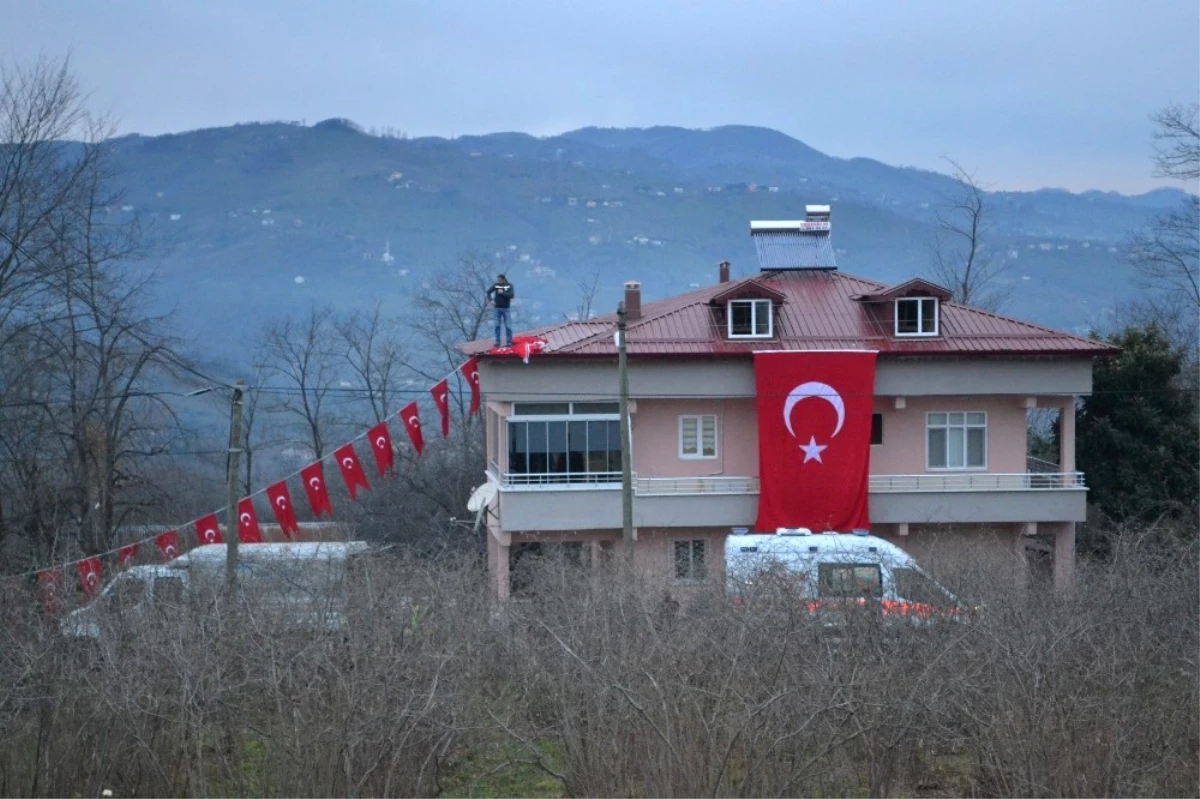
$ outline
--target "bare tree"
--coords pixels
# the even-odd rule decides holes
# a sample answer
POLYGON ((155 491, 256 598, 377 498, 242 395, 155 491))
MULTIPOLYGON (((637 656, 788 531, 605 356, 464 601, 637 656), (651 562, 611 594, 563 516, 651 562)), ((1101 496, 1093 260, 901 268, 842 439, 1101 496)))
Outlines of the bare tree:
POLYGON ((355 398, 367 405, 376 420, 383 420, 397 407, 402 375, 406 367, 405 357, 407 345, 402 337, 398 323, 392 319, 385 319, 380 305, 378 301, 370 311, 354 310, 334 323, 341 340, 340 347, 348 372, 355 380, 362 393, 355 398))
POLYGON ((1188 181, 1200 178, 1200 103, 1170 105, 1150 116, 1156 127, 1153 137, 1155 141, 1155 176, 1188 181))
POLYGON ((259 389, 273 392, 275 399, 271 406, 273 410, 293 418, 302 430, 301 434, 315 459, 326 455, 326 437, 336 422, 334 392, 338 388, 339 366, 333 344, 335 334, 332 309, 313 307, 306 318, 296 319, 286 317, 269 325, 264 332, 258 355, 258 361, 270 377, 269 382, 259 389))
POLYGON ((102 154, 99 144, 111 130, 104 121, 92 118, 83 106, 83 95, 67 61, 42 58, 27 67, 0 67, 0 261, 0 336, 4 335, 8 322, 21 312, 24 302, 45 289, 47 273, 60 265, 50 252, 56 241, 55 225, 60 225, 63 210, 87 204, 79 195, 89 193, 88 183, 102 154), (67 142, 74 137, 79 144, 67 142))
POLYGON ((577 281, 578 292, 574 318, 580 321, 586 321, 594 317, 593 306, 599 290, 601 275, 600 270, 595 270, 589 276, 577 281))
POLYGON ((992 227, 986 204, 985 190, 974 176, 950 158, 945 158, 952 168, 952 176, 957 185, 953 194, 936 211, 937 228, 930 246, 930 272, 933 280, 951 290, 953 302, 998 311, 1007 301, 1007 293, 996 286, 996 279, 1006 268, 994 262, 987 250, 986 241, 992 227))
POLYGON ((478 339, 488 332, 489 302, 486 293, 495 280, 497 269, 492 258, 472 252, 461 256, 454 267, 439 273, 423 285, 414 298, 414 310, 411 327, 431 352, 425 362, 412 364, 425 377, 438 378, 458 365, 463 360, 456 348, 460 344, 478 339))
MULTIPOLYGON (((1132 234, 1128 244, 1129 260, 1148 288, 1167 298, 1167 305, 1182 301, 1189 307, 1194 318, 1200 309, 1200 199, 1193 195, 1184 199, 1177 209, 1161 214, 1152 221, 1148 229, 1132 234)), ((1173 178, 1186 182, 1200 178, 1200 105, 1170 105, 1150 117, 1155 123, 1155 176, 1173 178)))
POLYGON ((27 552, 42 562, 52 555, 109 550, 123 520, 162 501, 164 496, 151 464, 164 461, 179 428, 154 386, 161 386, 180 360, 159 319, 145 311, 147 270, 130 266, 140 249, 137 223, 113 223, 104 211, 115 201, 103 140, 109 128, 85 113, 80 92, 66 61, 39 60, 31 67, 0 70, 0 288, 0 431, 0 441, 10 460, 0 466, 0 481, 21 488, 21 495, 5 490, 10 513, 3 521, 5 538, 16 528, 27 540, 27 552))

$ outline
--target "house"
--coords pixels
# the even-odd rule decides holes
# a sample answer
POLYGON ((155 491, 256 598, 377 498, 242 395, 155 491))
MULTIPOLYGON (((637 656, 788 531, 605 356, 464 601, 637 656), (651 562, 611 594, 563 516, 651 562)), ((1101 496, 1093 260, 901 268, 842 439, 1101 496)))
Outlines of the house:
MULTIPOLYGON (((519 586, 521 558, 552 547, 591 563, 622 550, 622 460, 631 461, 635 563, 674 596, 722 584, 725 536, 754 528, 760 509, 760 432, 765 432, 756 395, 756 351, 782 353, 873 351, 873 387, 869 399, 869 469, 862 475, 871 533, 893 541, 922 561, 937 554, 969 551, 999 558, 1013 567, 1014 580, 1028 579, 1027 548, 1037 541, 1050 553, 1055 584, 1068 585, 1073 575, 1075 525, 1085 519, 1086 485, 1074 462, 1075 402, 1091 390, 1093 358, 1117 352, 1104 344, 954 303, 945 289, 918 278, 890 286, 837 270, 829 206, 808 206, 805 220, 750 224, 761 272, 733 281, 724 261, 713 285, 643 305, 638 281, 625 282, 631 439, 625 447, 619 436, 616 314, 529 330, 547 345, 527 361, 489 352, 490 341, 473 342, 462 349, 479 357, 480 384, 486 399, 486 441, 489 478, 500 487, 488 521, 489 573, 499 597, 519 586), (1035 464, 1026 457, 1027 415, 1036 407, 1060 412, 1058 464, 1035 464)), ((807 461, 830 444, 799 440, 807 461)))

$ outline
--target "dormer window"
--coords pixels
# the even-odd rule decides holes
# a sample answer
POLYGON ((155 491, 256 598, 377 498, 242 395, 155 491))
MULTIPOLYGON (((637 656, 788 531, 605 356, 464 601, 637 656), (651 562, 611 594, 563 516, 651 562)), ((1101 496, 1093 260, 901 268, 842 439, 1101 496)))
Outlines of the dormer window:
POLYGON ((939 331, 938 306, 939 302, 937 297, 903 297, 895 299, 895 336, 937 336, 939 331))
POLYGON ((738 299, 727 302, 728 338, 770 338, 773 334, 773 324, 772 303, 771 299, 738 299))

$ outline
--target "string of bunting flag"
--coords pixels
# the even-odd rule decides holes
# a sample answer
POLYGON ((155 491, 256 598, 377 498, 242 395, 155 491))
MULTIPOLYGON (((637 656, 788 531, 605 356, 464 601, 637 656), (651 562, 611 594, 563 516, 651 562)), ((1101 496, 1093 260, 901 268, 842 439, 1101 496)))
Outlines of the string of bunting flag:
MULTIPOLYGON (((61 608, 67 574, 73 569, 77 572, 81 591, 87 600, 93 597, 101 588, 104 561, 115 554, 117 570, 126 568, 138 554, 142 546, 152 542, 163 560, 168 562, 183 553, 180 531, 191 529, 198 545, 224 543, 218 516, 226 506, 175 528, 98 554, 10 577, 14 579, 36 575, 37 588, 44 607, 49 613, 61 608)), ((242 498, 237 505, 237 535, 240 543, 255 543, 263 541, 253 498, 265 494, 282 532, 291 541, 300 531, 288 484, 289 479, 299 476, 314 518, 334 515, 323 464, 330 455, 323 455, 312 463, 242 498)), ((418 404, 415 400, 331 452, 351 497, 356 500, 360 490, 369 490, 370 485, 354 444, 364 438, 368 439, 379 477, 395 474, 395 454, 388 422, 394 416, 400 420, 417 455, 422 455, 425 447, 424 429, 419 416, 418 404)), ((468 416, 477 415, 481 404, 477 357, 472 357, 433 385, 429 392, 440 417, 442 436, 448 439, 450 432, 449 380, 458 374, 470 385, 471 395, 468 416)))

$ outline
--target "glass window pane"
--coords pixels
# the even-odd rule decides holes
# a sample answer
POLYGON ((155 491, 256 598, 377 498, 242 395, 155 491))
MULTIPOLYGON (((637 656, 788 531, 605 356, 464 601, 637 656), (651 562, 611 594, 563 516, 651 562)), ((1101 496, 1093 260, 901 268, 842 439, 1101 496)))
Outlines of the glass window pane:
POLYGON ((607 422, 601 421, 588 421, 587 426, 588 437, 587 450, 588 472, 608 472, 607 422))
POLYGON ((750 302, 744 301, 731 301, 729 304, 729 310, 731 321, 731 334, 743 336, 750 335, 753 329, 752 324, 752 307, 750 302))
POLYGON ((622 469, 622 448, 620 438, 620 425, 619 421, 609 421, 603 423, 607 426, 608 449, 608 471, 613 472, 620 472, 622 469))
POLYGON ((568 429, 568 471, 575 473, 581 473, 587 471, 587 422, 570 422, 568 429))
POLYGON ((515 403, 513 407, 513 415, 567 415, 570 411, 570 404, 565 402, 560 403, 515 403))
POLYGON ((944 413, 930 413, 928 416, 928 425, 945 425, 947 421, 947 415, 944 413))
POLYGON ((694 417, 681 417, 680 422, 680 432, 681 440, 680 444, 681 454, 686 455, 695 455, 698 449, 697 438, 697 419, 694 417))
POLYGON ((716 417, 711 415, 702 417, 702 454, 707 457, 714 457, 716 453, 716 417))
POLYGON ((547 422, 528 422, 528 460, 530 473, 545 473, 548 467, 547 450, 547 422))
POLYGON ((953 468, 960 468, 964 466, 964 430, 961 428, 952 428, 948 428, 947 449, 947 466, 953 468))
POLYGON ((911 300, 900 299, 896 301, 896 329, 898 333, 918 333, 918 308, 917 303, 911 300))
POLYGON ((939 428, 930 428, 928 432, 929 450, 928 455, 929 461, 928 466, 931 468, 944 468, 947 466, 946 457, 946 430, 939 428))
POLYGON ((980 428, 972 428, 967 430, 967 466, 974 467, 983 467, 985 464, 985 430, 980 428))
POLYGON ((949 413, 948 416, 948 423, 951 425, 962 425, 964 422, 964 413, 949 413))
POLYGON ((758 301, 754 303, 755 316, 754 335, 767 336, 769 333, 771 306, 769 301, 758 301))
POLYGON ((984 425, 986 422, 986 415, 983 413, 966 413, 966 423, 969 425, 984 425))
POLYGON ((573 402, 572 405, 571 413, 575 415, 594 414, 615 414, 619 413, 619 403, 613 402, 573 402))
POLYGON ((934 333, 936 329, 937 300, 932 298, 921 300, 921 333, 934 333))
POLYGON ((508 472, 516 474, 528 474, 528 464, 527 423, 521 422, 510 422, 508 426, 509 461, 508 472))
POLYGON ((555 473, 567 473, 567 422, 547 422, 547 434, 548 472, 555 473))

